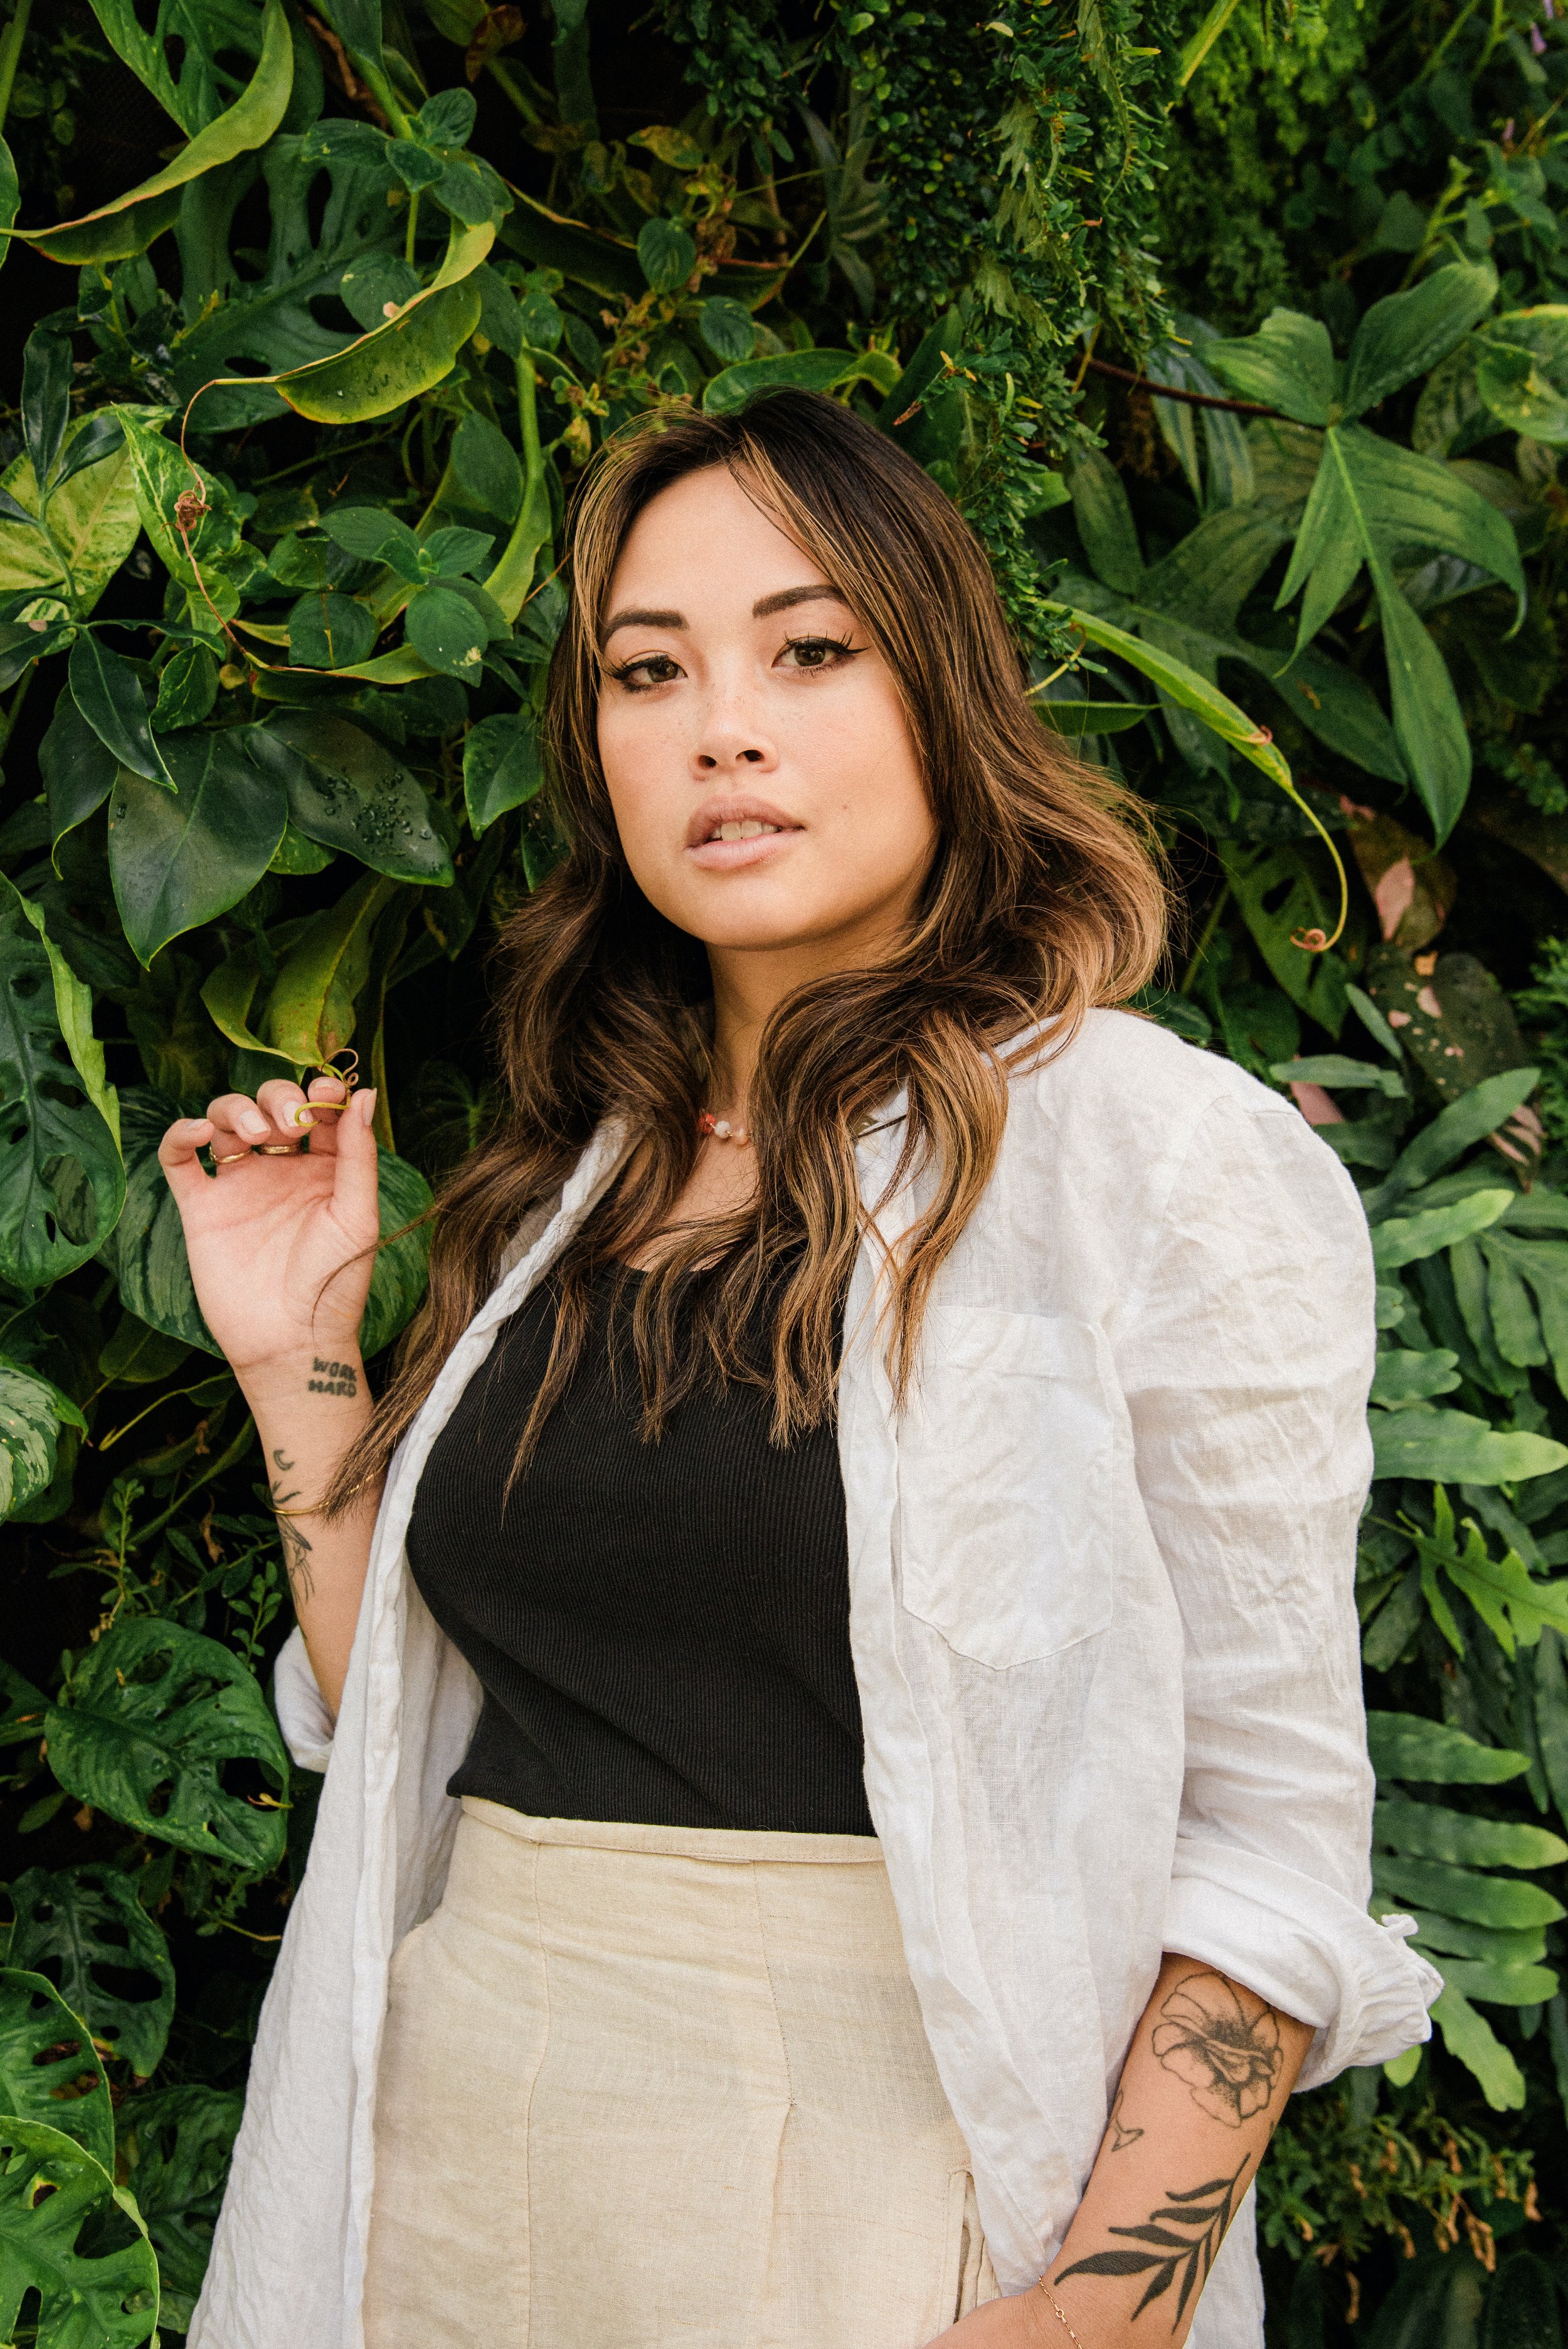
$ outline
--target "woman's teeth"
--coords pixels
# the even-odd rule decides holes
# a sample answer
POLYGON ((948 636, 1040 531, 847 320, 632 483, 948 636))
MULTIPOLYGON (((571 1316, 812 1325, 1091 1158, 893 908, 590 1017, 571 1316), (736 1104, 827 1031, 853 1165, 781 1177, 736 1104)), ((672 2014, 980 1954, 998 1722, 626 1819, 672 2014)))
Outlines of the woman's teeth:
POLYGON ((753 820, 738 822, 727 822, 717 827, 709 835, 710 841, 724 841, 747 840, 779 832, 781 828, 779 824, 753 820))

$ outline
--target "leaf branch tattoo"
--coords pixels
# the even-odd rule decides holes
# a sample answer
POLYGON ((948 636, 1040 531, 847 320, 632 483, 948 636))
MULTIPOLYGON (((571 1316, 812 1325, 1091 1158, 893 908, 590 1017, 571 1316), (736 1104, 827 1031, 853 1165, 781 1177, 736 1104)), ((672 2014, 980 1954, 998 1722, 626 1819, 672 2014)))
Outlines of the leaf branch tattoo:
POLYGON ((1078 2261, 1054 2279, 1059 2282, 1078 2275, 1126 2278, 1147 2273, 1150 2279, 1132 2317, 1166 2294, 1180 2277, 1179 2293, 1171 2326, 1176 2331, 1191 2300, 1203 2287, 1241 2197, 1241 2183, 1253 2160, 1247 2154, 1229 2178, 1213 2178, 1185 2191, 1166 2189, 1166 2204, 1153 2209, 1146 2224, 1109 2228, 1108 2232, 1150 2248, 1104 2251, 1078 2261))
MULTIPOLYGON (((314 1576, 307 1562, 314 1547, 293 1518, 280 1515, 277 1522, 285 1570, 295 1607, 314 1597, 314 1576)), ((274 1509, 281 1511, 301 1497, 301 1488, 283 1489, 283 1479, 294 1472, 294 1464, 284 1458, 281 1446, 272 1451, 272 1461, 280 1474, 269 1480, 269 1495, 274 1509)))
POLYGON ((1284 2057, 1273 2008, 1213 1971, 1185 1976, 1164 2002, 1151 2038, 1152 2052, 1164 2068, 1184 2082, 1201 2110, 1234 2129, 1269 2106, 1280 2075, 1284 2057))
POLYGON ((1144 2133, 1142 2127, 1133 2127, 1125 2124, 1121 2116, 1123 2105, 1124 2088, 1119 2083, 1108 2118, 1108 2131, 1111 2138, 1111 2152, 1118 2153, 1140 2139, 1144 2133))

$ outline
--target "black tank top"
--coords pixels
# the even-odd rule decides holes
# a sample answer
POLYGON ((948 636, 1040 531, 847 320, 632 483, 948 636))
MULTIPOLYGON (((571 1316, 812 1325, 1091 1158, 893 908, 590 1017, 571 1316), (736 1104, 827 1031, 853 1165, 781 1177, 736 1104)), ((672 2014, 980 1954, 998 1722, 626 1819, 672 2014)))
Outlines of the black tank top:
POLYGON ((823 1425, 782 1449, 769 1442, 770 1396, 746 1383, 699 1391, 675 1408, 658 1442, 642 1440, 637 1381, 628 1362, 612 1377, 609 1320, 617 1276, 612 1268, 593 1282, 592 1328, 573 1378, 544 1424, 531 1463, 506 1495, 518 1437, 545 1373, 556 1299, 545 1283, 505 1326, 433 1447, 420 1482, 407 1543, 414 1578, 430 1611, 476 1671, 484 1695, 470 1750, 448 1787, 540 1816, 611 1822, 856 1834, 873 1833, 863 1788, 861 1720, 851 1655, 845 1510, 834 1427, 823 1425))

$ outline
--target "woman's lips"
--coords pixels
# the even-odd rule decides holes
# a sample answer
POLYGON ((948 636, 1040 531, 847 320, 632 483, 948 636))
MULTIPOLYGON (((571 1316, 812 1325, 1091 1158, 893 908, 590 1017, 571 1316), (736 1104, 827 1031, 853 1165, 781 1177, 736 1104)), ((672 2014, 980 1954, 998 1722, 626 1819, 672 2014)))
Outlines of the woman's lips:
POLYGON ((729 872, 762 864, 778 856, 804 831, 802 826, 789 826, 763 832, 751 838, 707 839, 685 850, 686 856, 705 870, 729 872))

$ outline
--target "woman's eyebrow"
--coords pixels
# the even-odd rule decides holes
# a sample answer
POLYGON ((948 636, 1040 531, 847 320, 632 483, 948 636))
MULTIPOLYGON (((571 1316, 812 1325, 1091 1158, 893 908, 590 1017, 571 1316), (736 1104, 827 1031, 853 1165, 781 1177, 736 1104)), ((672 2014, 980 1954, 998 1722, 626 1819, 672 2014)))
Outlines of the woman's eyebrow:
POLYGON ((848 608, 847 600, 838 589, 827 582, 816 582, 774 593, 758 600, 753 606, 753 616, 759 619, 810 601, 830 600, 848 608))
POLYGON ((623 626, 634 626, 675 629, 684 629, 687 624, 683 614, 672 609, 639 608, 628 607, 612 616, 602 630, 601 644, 606 643, 611 636, 623 626))

